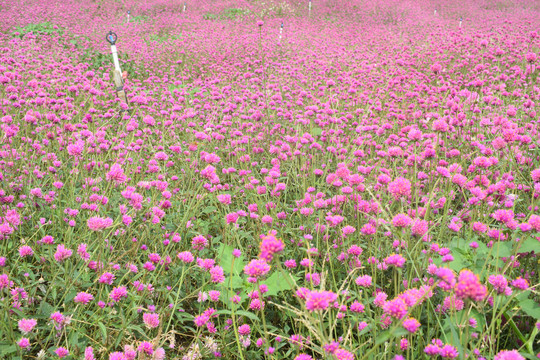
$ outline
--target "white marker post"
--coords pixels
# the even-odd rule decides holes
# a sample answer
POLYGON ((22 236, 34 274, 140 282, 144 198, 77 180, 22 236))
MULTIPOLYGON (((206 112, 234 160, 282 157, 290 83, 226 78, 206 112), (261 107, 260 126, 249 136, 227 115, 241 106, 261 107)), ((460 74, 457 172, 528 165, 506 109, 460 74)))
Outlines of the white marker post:
POLYGON ((128 10, 127 13, 127 21, 129 24, 130 20, 130 10, 128 10))
POLYGON ((308 11, 309 9, 309 16, 311 15, 312 3, 312 2, 313 1, 309 0, 308 11))
POLYGON ((437 15, 437 10, 434 10, 434 15, 437 15))
POLYGON ((118 97, 122 100, 128 105, 128 101, 123 87, 124 87, 121 70, 118 57, 117 49, 115 44, 117 40, 117 35, 111 31, 106 35, 106 40, 110 43, 111 47, 111 52, 113 56, 113 60, 115 69, 113 75, 113 79, 115 84, 118 97))
POLYGON ((280 27, 279 38, 279 42, 281 42, 283 30, 283 22, 282 22, 280 27))
POLYGON ((187 11, 186 10, 186 2, 184 2, 183 8, 183 12, 187 11))
POLYGON ((460 17, 459 28, 463 27, 462 26, 463 17, 460 17))

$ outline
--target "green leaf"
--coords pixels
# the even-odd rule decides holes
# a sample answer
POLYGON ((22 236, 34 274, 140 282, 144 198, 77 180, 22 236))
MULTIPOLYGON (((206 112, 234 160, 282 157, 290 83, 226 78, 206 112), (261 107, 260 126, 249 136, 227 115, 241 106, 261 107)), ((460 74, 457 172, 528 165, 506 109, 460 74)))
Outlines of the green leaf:
POLYGON ((107 343, 107 331, 105 325, 101 322, 98 323, 98 327, 99 327, 101 332, 102 338, 104 344, 107 343))
POLYGON ((533 237, 528 237, 528 238, 524 240, 520 247, 519 246, 518 252, 522 253, 535 251, 536 253, 540 253, 540 241, 537 240, 533 237))
POLYGON ((531 299, 525 299, 519 301, 520 306, 523 311, 529 316, 530 316, 534 319, 540 319, 540 307, 537 302, 531 299))
MULTIPOLYGON (((234 258, 232 254, 234 249, 232 246, 228 245, 222 243, 219 247, 218 250, 219 261, 218 262, 225 272, 230 274, 232 269, 233 275, 239 275, 242 271, 245 265, 244 257, 243 255, 238 258, 234 258)), ((228 286, 228 283, 225 284, 228 286)))
POLYGON ((471 317, 473 317, 477 322, 477 329, 484 329, 484 327, 486 324, 485 317, 477 310, 473 308, 472 310, 471 308, 471 317))
POLYGON ((71 292, 70 290, 66 296, 65 300, 64 300, 66 303, 72 301, 75 297, 77 295, 77 291, 75 290, 71 290, 71 292))
POLYGON ((239 310, 235 312, 237 313, 235 314, 239 315, 244 316, 254 321, 259 322, 260 322, 260 319, 254 314, 250 312, 242 310, 239 310))
POLYGON ((408 331, 403 328, 403 327, 399 327, 392 331, 392 336, 395 337, 401 337, 409 333, 408 332, 408 331))
POLYGON ((321 136, 322 134, 322 130, 323 132, 322 128, 318 127, 314 127, 311 132, 312 135, 315 136, 321 136))
POLYGON ((69 342, 72 347, 77 346, 79 341, 79 333, 76 331, 72 331, 69 337, 69 342))
POLYGON ((378 345, 382 344, 391 338, 391 334, 390 330, 386 330, 378 335, 375 341, 375 344, 378 345))
POLYGON ((42 317, 48 318, 54 311, 54 307, 45 301, 42 301, 40 305, 38 310, 38 314, 42 317))
POLYGON ((494 244, 491 253, 493 257, 504 257, 510 257, 512 254, 512 244, 509 242, 505 242, 499 241, 495 243, 494 244))
POLYGON ((269 296, 277 295, 280 292, 293 289, 294 285, 299 278, 298 277, 294 277, 288 273, 276 271, 268 278, 261 283, 268 285, 268 292, 264 295, 269 296))
POLYGON ((14 353, 16 353, 17 349, 15 345, 8 345, 0 344, 0 354, 7 355, 14 353))
POLYGON ((454 259, 449 264, 448 262, 448 267, 458 272, 463 269, 468 267, 469 266, 464 257, 461 251, 462 250, 460 250, 456 248, 452 248, 452 255, 454 259))

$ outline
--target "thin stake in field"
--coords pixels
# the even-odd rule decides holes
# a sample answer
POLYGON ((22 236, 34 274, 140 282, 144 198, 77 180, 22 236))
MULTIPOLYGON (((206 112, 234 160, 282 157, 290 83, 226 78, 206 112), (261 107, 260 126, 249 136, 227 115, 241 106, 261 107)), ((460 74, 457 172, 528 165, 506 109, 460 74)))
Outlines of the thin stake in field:
POLYGON ((308 8, 309 12, 309 16, 311 16, 312 2, 313 1, 309 0, 308 8))
POLYGON ((130 21, 130 10, 128 10, 127 13, 127 23, 131 22, 130 21))
POLYGON ((186 2, 184 2, 183 8, 183 12, 187 11, 186 10, 186 2))
POLYGON ((125 95, 122 73, 119 62, 117 50, 116 45, 115 46, 117 39, 117 35, 110 30, 106 37, 107 42, 109 42, 111 46, 111 52, 113 56, 113 60, 115 69, 113 75, 113 79, 115 84, 118 97, 123 100, 125 104, 129 106, 126 94, 125 95))
POLYGON ((462 26, 463 17, 460 17, 459 26, 460 29, 462 26))
POLYGON ((281 42, 283 30, 283 27, 284 25, 282 21, 280 28, 279 37, 279 42, 281 42))

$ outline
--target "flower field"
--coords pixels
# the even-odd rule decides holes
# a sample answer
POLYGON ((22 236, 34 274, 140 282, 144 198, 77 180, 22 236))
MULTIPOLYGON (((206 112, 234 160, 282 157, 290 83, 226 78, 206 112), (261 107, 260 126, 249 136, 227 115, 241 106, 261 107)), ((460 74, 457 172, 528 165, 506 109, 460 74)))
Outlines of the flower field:
POLYGON ((540 359, 540 58, 540 2, 520 0, 373 0, 137 0, 13 0, 0 3, 0 359, 174 359, 357 360, 452 359, 540 359), (113 81, 115 68, 106 34, 114 31, 127 104, 113 81))

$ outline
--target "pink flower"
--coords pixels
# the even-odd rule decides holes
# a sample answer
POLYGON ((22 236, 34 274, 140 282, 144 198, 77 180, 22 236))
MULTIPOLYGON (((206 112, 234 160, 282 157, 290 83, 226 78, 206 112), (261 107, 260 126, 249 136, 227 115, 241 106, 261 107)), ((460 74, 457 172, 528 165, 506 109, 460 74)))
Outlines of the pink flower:
POLYGON ((511 286, 512 286, 521 290, 527 290, 529 287, 529 282, 525 279, 521 277, 519 277, 517 278, 511 282, 511 286))
POLYGON ((63 262, 63 261, 71 256, 73 252, 72 251, 72 250, 65 248, 66 247, 62 244, 60 244, 57 246, 57 250, 55 254, 54 255, 55 260, 58 262, 63 262))
POLYGON ((192 248, 195 250, 202 250, 208 246, 208 241, 205 237, 201 235, 196 235, 192 240, 192 248))
POLYGON ((218 197, 217 198, 220 203, 227 205, 231 204, 231 195, 227 194, 221 194, 216 196, 218 197))
POLYGON ((525 360, 525 359, 522 355, 521 356, 517 350, 503 350, 501 351, 495 355, 494 360, 525 360))
POLYGON ((194 257, 192 253, 188 251, 186 251, 178 253, 177 257, 183 262, 186 263, 190 263, 194 261, 194 257))
POLYGON ((355 358, 354 354, 344 349, 340 349, 342 348, 338 349, 334 352, 335 359, 338 360, 354 360, 355 358))
POLYGON ((409 197, 411 193, 411 184, 409 180, 400 176, 393 181, 388 184, 388 190, 392 196, 396 199, 397 199, 405 197, 409 197))
POLYGON ((114 287, 112 291, 110 292, 109 296, 114 302, 118 302, 123 298, 127 298, 128 295, 126 287, 114 287))
POLYGON ((245 324, 238 327, 238 333, 241 335, 246 336, 244 335, 249 335, 251 331, 250 326, 247 324, 245 324))
POLYGON ((392 220, 392 225, 399 228, 406 227, 411 223, 411 219, 408 215, 404 214, 398 214, 394 216, 392 220))
POLYGON ((274 233, 270 232, 267 236, 261 236, 262 240, 260 244, 260 249, 259 258, 264 260, 268 262, 272 261, 273 255, 280 252, 284 249, 285 245, 281 239, 276 238, 274 233))
POLYGON ((401 319, 407 314, 408 308, 405 302, 400 298, 395 299, 388 301, 387 300, 383 306, 383 309, 385 313, 395 318, 400 319, 401 319))
POLYGON ((508 285, 508 282, 504 275, 490 275, 488 279, 488 281, 494 288, 499 294, 504 293, 508 285))
POLYGON ((336 301, 338 297, 338 295, 330 291, 309 291, 306 296, 306 301, 305 305, 307 310, 311 311, 324 310, 326 309, 336 301))
POLYGON ((154 352, 152 343, 145 341, 144 341, 138 346, 137 350, 142 353, 149 355, 152 355, 153 353, 154 352))
POLYGON ((355 228, 349 225, 348 225, 343 228, 342 227, 342 232, 344 236, 347 236, 355 232, 356 230, 355 228))
POLYGON ((122 183, 126 181, 127 177, 124 173, 120 165, 116 163, 111 166, 111 167, 109 171, 106 175, 106 179, 110 181, 112 180, 113 181, 117 183, 122 183))
POLYGON ((452 346, 447 344, 448 345, 444 345, 440 350, 439 355, 444 358, 452 359, 457 358, 459 354, 456 348, 452 346))
POLYGON ((419 321, 413 318, 409 318, 405 320, 404 320, 402 324, 405 329, 411 333, 412 333, 416 332, 421 325, 419 321))
POLYGON ((94 297, 90 294, 85 292, 80 292, 75 296, 74 301, 74 302, 86 305, 91 301, 92 301, 94 297))
POLYGON ((368 275, 363 275, 356 278, 355 283, 359 286, 366 287, 370 287, 372 284, 372 277, 368 275))
POLYGON ((109 227, 113 225, 113 220, 110 218, 92 217, 87 220, 87 224, 90 230, 95 231, 100 231, 109 227))
POLYGON ((145 324, 147 328, 155 328, 159 326, 159 314, 153 313, 146 313, 144 314, 143 315, 143 321, 145 324))
POLYGON ((414 219, 411 225, 411 234, 414 236, 421 236, 425 235, 428 231, 428 222, 424 220, 420 219, 414 219))
POLYGON ((22 337, 17 343, 17 344, 20 348, 28 350, 30 347, 30 342, 28 338, 26 338, 22 337))
POLYGON ((236 223, 239 217, 239 215, 235 212, 233 213, 226 214, 226 222, 227 224, 236 223))
POLYGON ((69 355, 69 351, 65 348, 63 347, 59 347, 54 351, 59 358, 63 358, 69 355))
POLYGON ((261 221, 265 224, 272 224, 273 220, 273 218, 272 217, 268 215, 264 215, 261 219, 261 221))
POLYGON ((247 275, 251 277, 258 278, 265 276, 270 270, 270 265, 264 260, 258 259, 254 259, 256 260, 253 260, 244 267, 244 271, 247 275))
POLYGON ((211 282, 216 283, 223 283, 225 279, 224 274, 223 268, 219 266, 215 266, 211 268, 209 272, 211 276, 211 282))
POLYGON ((26 334, 30 333, 37 324, 37 320, 35 319, 20 319, 18 323, 19 330, 23 333, 26 334))
POLYGON ((395 266, 399 268, 403 267, 406 261, 404 257, 400 254, 393 254, 384 259, 384 263, 390 266, 391 265, 395 266))
POLYGON ((19 249, 19 253, 20 257, 25 257, 32 256, 34 253, 31 247, 26 245, 25 246, 21 246, 19 249))
POLYGON ((456 296, 463 299, 470 298, 475 301, 480 301, 484 299, 487 295, 487 291, 486 287, 479 282, 478 276, 469 270, 462 270, 459 275, 457 284, 455 285, 454 289, 456 296))

